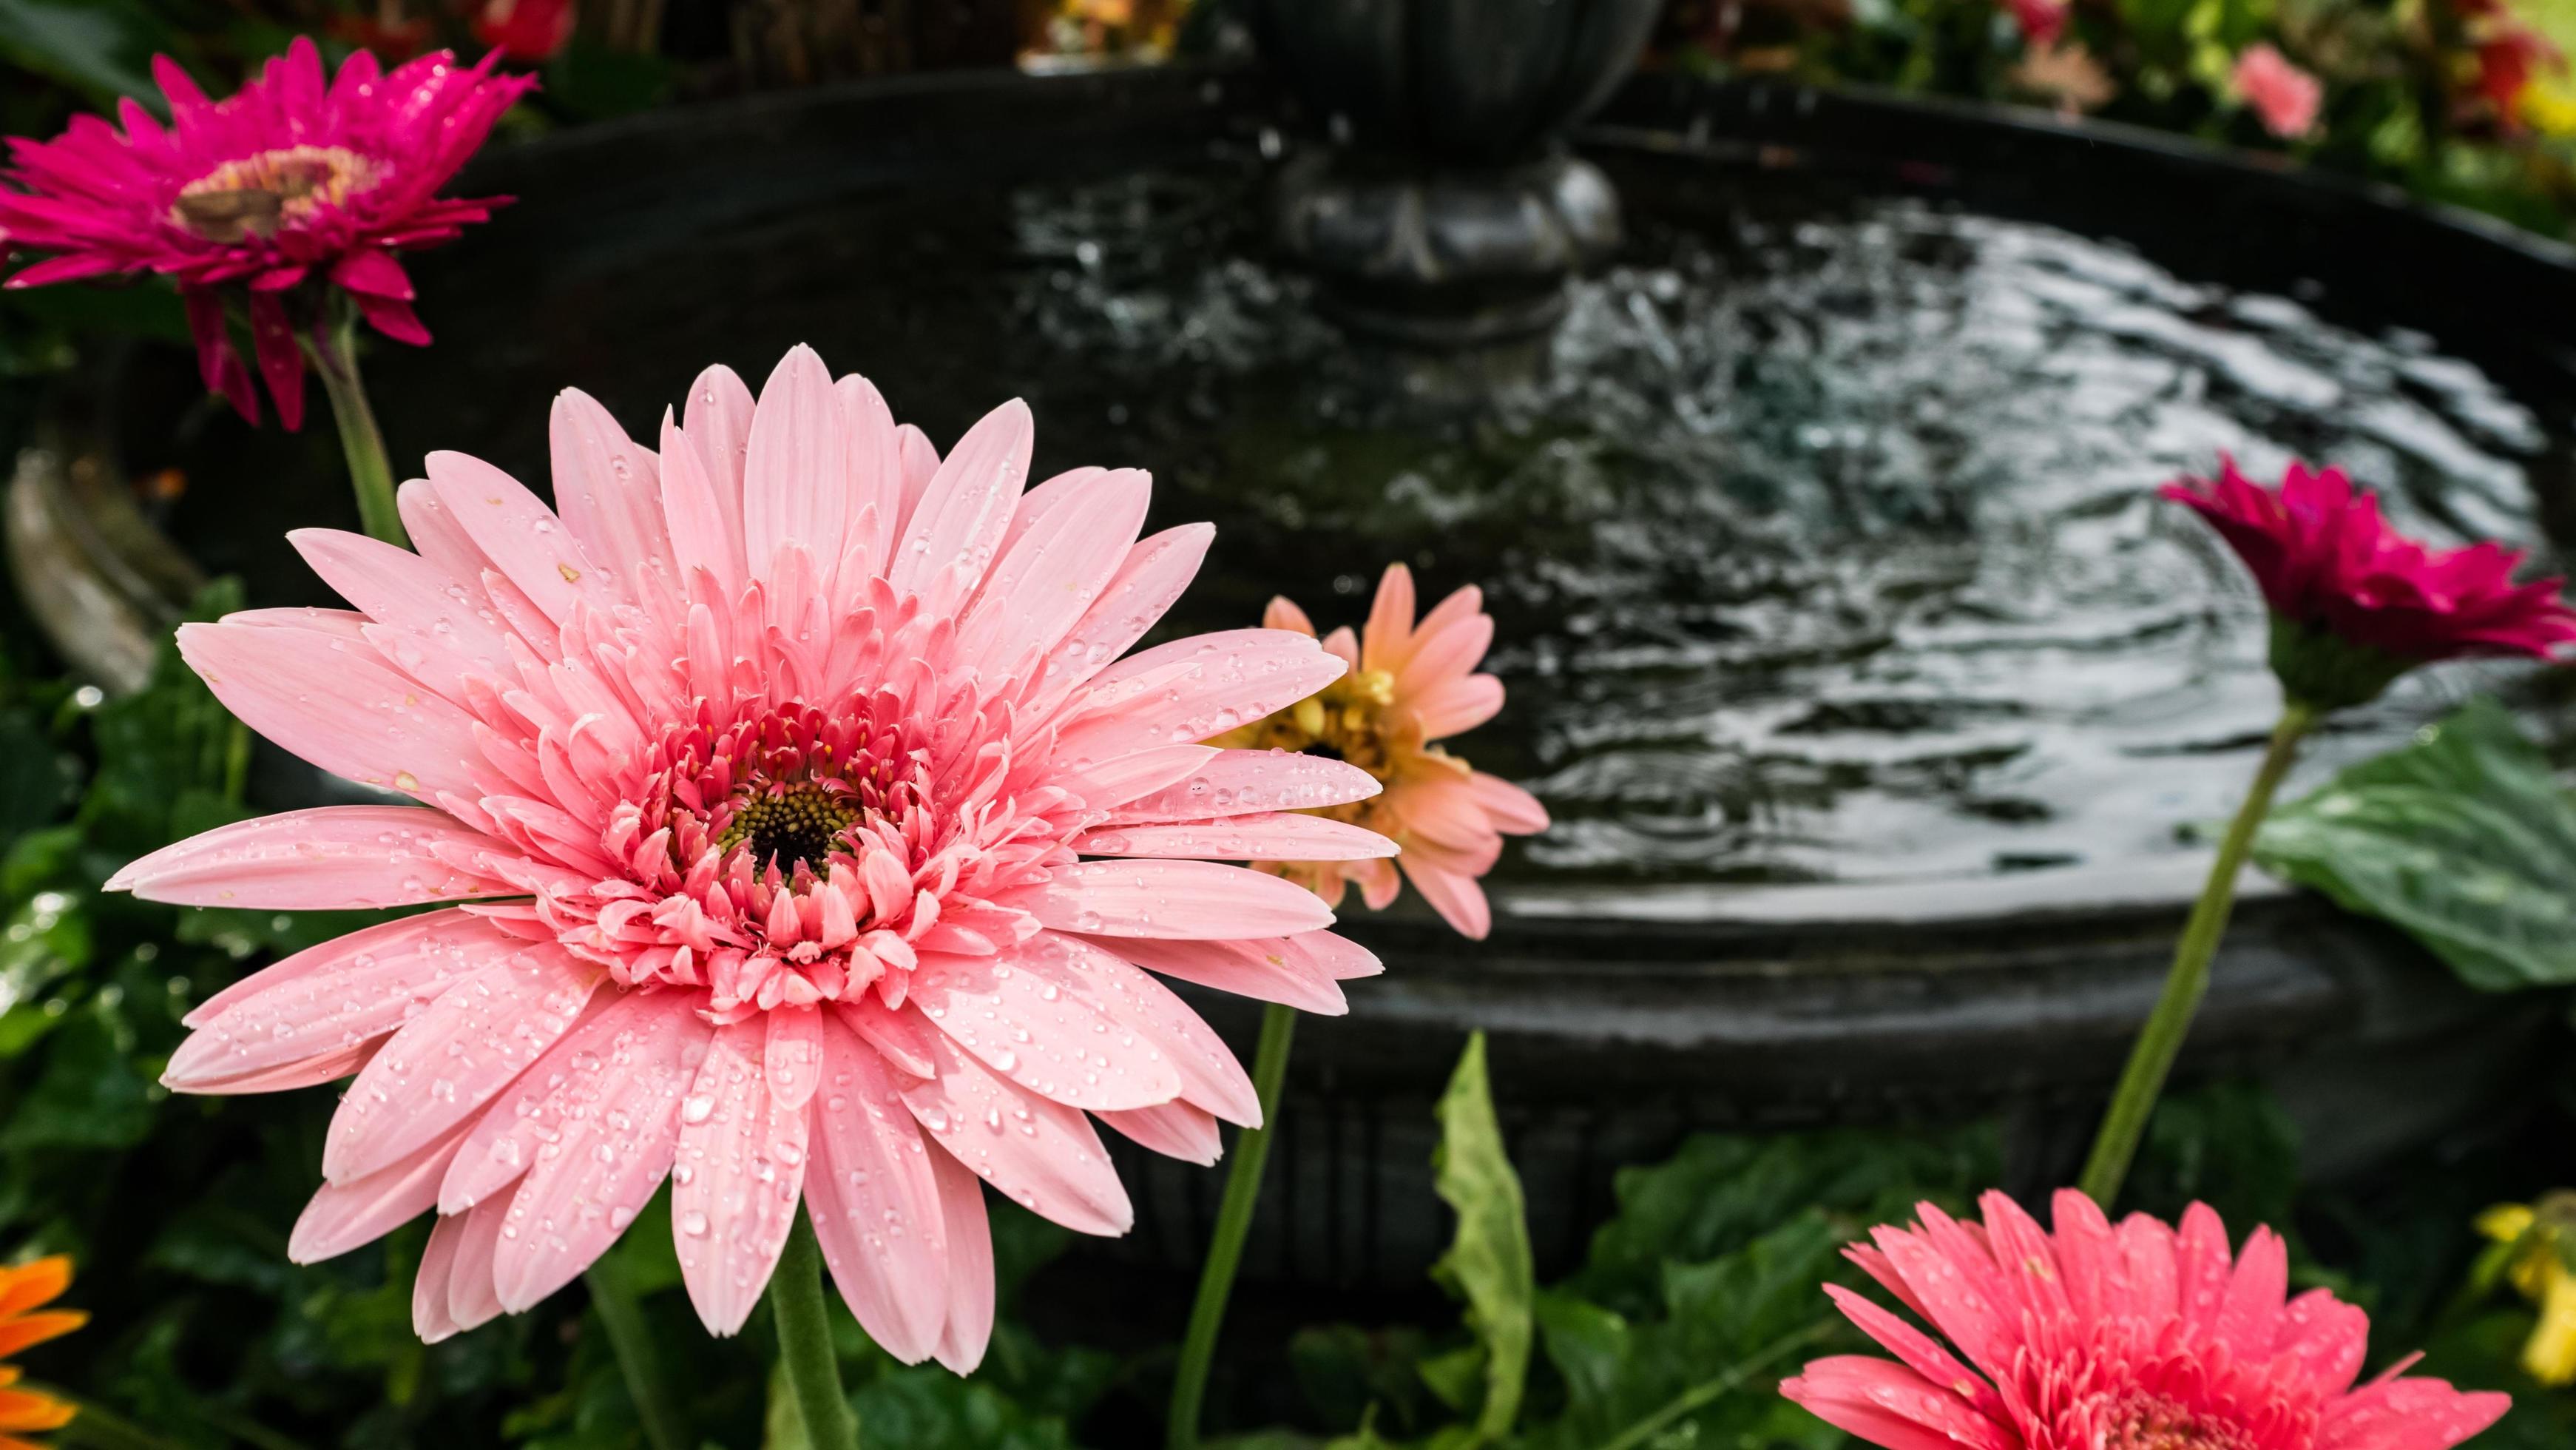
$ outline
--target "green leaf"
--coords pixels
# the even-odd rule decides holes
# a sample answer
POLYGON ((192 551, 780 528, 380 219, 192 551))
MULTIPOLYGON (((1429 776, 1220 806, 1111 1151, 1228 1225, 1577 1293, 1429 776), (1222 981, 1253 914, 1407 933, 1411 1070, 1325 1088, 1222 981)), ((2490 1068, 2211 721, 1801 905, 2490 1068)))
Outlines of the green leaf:
POLYGON ((159 111, 158 91, 149 78, 149 61, 154 51, 173 48, 177 38, 168 22, 135 0, 0 0, 0 58, 83 92, 92 102, 109 103, 122 96, 145 98, 159 111))
POLYGON ((165 1094, 137 1070, 120 1043, 106 1007, 95 1004, 70 1013, 49 1039, 44 1072, 25 1096, 12 1105, 5 1128, 0 1128, 0 1149, 21 1150, 34 1147, 123 1149, 139 1145, 151 1130, 157 1104, 165 1094))
POLYGON ((1443 1136, 1433 1158, 1437 1191, 1459 1216, 1455 1237, 1433 1273, 1468 1303, 1464 1318, 1482 1350, 1484 1394, 1469 1444, 1490 1444, 1508 1436, 1518 1416, 1533 1343, 1535 1273, 1520 1183, 1505 1152, 1487 1078, 1485 1036, 1474 1033, 1437 1108, 1443 1136))
POLYGON ((2379 917, 2406 929, 2475 988, 2496 991, 2576 983, 2576 803, 2501 705, 2483 697, 2418 735, 2416 743, 2349 768, 2323 788, 2274 812, 2257 837, 2253 855, 2265 870, 2322 892, 2348 910, 2379 917))

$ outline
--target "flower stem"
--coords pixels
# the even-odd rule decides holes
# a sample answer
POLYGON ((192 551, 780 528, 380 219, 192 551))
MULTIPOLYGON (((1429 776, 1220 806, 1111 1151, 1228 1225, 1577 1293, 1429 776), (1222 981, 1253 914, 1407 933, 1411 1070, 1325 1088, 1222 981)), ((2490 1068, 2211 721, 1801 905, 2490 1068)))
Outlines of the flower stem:
POLYGON ((1649 1442, 1671 1424, 1744 1387, 1755 1376, 1804 1347, 1822 1341, 1834 1331, 1841 1321, 1829 1318, 1817 1320, 1781 1336, 1713 1378, 1697 1383, 1602 1444, 1599 1450, 1632 1450, 1649 1442))
POLYGON ((1210 1366, 1257 1199, 1271 1135, 1276 1129, 1281 1091, 1298 1014, 1293 1008, 1274 1004, 1265 1007, 1253 1074, 1264 1126, 1240 1132, 1182 1348, 1167 1421, 1168 1450, 1195 1450, 1210 1366))
POLYGON ((386 447, 367 398, 357 360, 354 312, 345 309, 333 320, 327 345, 317 338, 312 355, 331 404, 365 531, 373 538, 402 547, 410 546, 396 503, 395 485, 386 447))
POLYGON ((621 1260, 612 1255, 598 1259, 584 1275, 591 1300, 621 1370, 631 1400, 652 1450, 689 1450, 690 1443, 679 1414, 670 1399, 654 1353, 649 1332, 621 1260))
POLYGON ((2125 1179, 2147 1123, 2207 988, 2211 964, 2231 914, 2238 879, 2259 828, 2302 740, 2320 718, 2316 710, 2298 700, 2287 702, 2245 801, 2230 824, 2179 941, 2160 998, 2135 1043, 2078 1183, 2082 1190, 2108 1212, 2125 1179))
POLYGON ((775 1316, 783 1368, 795 1397, 811 1450, 858 1450, 857 1430, 841 1387, 831 1338, 819 1246, 801 1208, 771 1279, 768 1294, 775 1316))

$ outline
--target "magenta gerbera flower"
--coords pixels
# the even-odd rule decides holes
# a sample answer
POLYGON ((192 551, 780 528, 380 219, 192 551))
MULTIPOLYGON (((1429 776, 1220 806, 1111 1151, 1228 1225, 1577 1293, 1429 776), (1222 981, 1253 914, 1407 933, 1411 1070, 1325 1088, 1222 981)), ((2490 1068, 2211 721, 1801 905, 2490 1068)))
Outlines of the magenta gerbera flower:
POLYGON ((2489 543, 2435 552, 2391 527, 2371 492, 2355 489, 2343 470, 2291 464, 2278 491, 2248 481, 2227 459, 2217 480, 2177 480, 2162 495, 2192 507, 2214 526, 2251 571, 2274 616, 2273 665, 2294 698, 2327 710, 2372 699, 2400 674, 2421 664, 2474 655, 2545 657, 2576 636, 2576 613, 2560 597, 2565 580, 2553 577, 2516 585, 2512 577, 2525 555, 2489 543))
POLYGON ((153 70, 171 112, 166 126, 131 98, 120 104, 121 129, 96 116, 78 116, 54 142, 10 137, 11 164, 0 180, 0 239, 12 248, 53 254, 10 277, 7 286, 24 287, 123 273, 165 273, 180 286, 207 384, 255 422, 259 402, 227 327, 225 298, 237 296, 245 309, 257 361, 285 427, 301 426, 305 337, 319 332, 332 288, 346 294, 370 324, 394 340, 424 345, 430 337, 412 310, 413 289, 394 253, 450 241, 506 198, 444 199, 435 195, 482 143, 495 121, 535 82, 490 73, 497 54, 468 69, 441 51, 383 73, 373 55, 358 51, 327 81, 314 43, 300 37, 237 95, 212 103, 172 59, 156 56, 153 70))
POLYGON ((1826 1286, 1849 1319, 1897 1358, 1838 1356, 1811 1363, 1781 1391, 1829 1423, 1888 1450, 2444 1450, 2487 1428, 2511 1406, 2506 1394, 2462 1392, 2439 1380, 2397 1377, 2402 1364, 2356 1387, 2367 1345, 2367 1314, 2320 1288, 2287 1297, 2288 1256, 2281 1238, 2259 1227, 2234 1256, 2220 1216, 2200 1203, 2186 1211, 2179 1230, 2141 1213, 2112 1226, 2091 1199, 2072 1189, 2056 1194, 2052 1235, 2001 1192, 1983 1196, 1983 1224, 1957 1222, 1927 1202, 1911 1230, 1882 1226, 1847 1255, 1948 1340, 1949 1347, 1861 1295, 1826 1286))
POLYGON ((1310 891, 1228 861, 1383 856, 1382 836, 1296 811, 1374 794, 1368 773, 1340 762, 1196 743, 1315 692, 1345 667, 1308 636, 1259 628, 1183 638, 1122 658, 1193 578, 1213 530, 1189 524, 1137 540, 1149 499, 1144 472, 1078 468, 1023 493, 1033 422, 1019 402, 994 410, 942 461, 917 429, 896 426, 875 388, 796 348, 754 399, 730 370, 709 368, 648 450, 580 392, 563 393, 552 414, 554 511, 491 465, 441 452, 399 497, 418 554, 338 531, 299 532, 298 548, 356 610, 258 610, 180 631, 182 654, 241 719, 321 767, 420 802, 302 810, 222 828, 130 864, 110 884, 165 901, 281 910, 444 904, 296 955, 204 1002, 164 1081, 204 1094, 287 1089, 354 1075, 327 1136, 321 1189, 292 1236, 300 1262, 338 1254, 436 1208, 414 1312, 429 1339, 535 1304, 604 1252, 668 1175, 680 1265, 706 1325, 736 1331, 771 1274, 801 1197, 850 1308, 891 1353, 971 1368, 990 1328, 993 1284, 979 1180, 1072 1229, 1118 1234, 1132 1213, 1090 1117, 1157 1151, 1214 1162, 1219 1120, 1258 1122, 1254 1088, 1213 1033, 1152 972, 1272 1000, 1309 973, 1342 979, 1379 970, 1310 891))

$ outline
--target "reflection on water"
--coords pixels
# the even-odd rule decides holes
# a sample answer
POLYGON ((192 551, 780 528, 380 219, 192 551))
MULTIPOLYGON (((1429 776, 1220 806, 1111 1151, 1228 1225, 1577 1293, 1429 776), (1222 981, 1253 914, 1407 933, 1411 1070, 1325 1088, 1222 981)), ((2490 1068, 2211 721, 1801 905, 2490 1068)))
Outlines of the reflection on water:
MULTIPOLYGON (((2242 787, 2275 706, 2252 593, 2227 555, 2151 487, 2228 452, 2266 476, 2295 454, 2343 465, 2384 490, 2401 521, 2438 537, 2535 537, 2527 469, 2564 456, 2564 399, 2521 400, 2420 336, 2328 326, 2294 300, 2180 280, 2117 245, 1786 174, 1623 169, 1634 236, 1620 267, 1581 286, 1565 329, 1541 349, 1447 366, 1358 355, 1311 314, 1303 285, 1256 259, 1253 161, 1226 152, 1191 168, 1097 183, 979 189, 962 181, 684 239, 546 248, 496 226, 471 276, 449 276, 439 350, 385 359, 396 450, 462 446, 542 480, 543 399, 567 382, 592 390, 640 434, 705 359, 759 369, 796 339, 877 377, 899 413, 950 439, 986 405, 1018 392, 1037 407, 1041 472, 1086 461, 1151 467, 1160 481, 1154 524, 1213 517, 1221 538, 1182 624, 1245 624, 1279 591, 1322 620, 1358 617, 1380 564, 1406 558, 1431 592, 1474 581, 1487 589, 1512 707, 1461 748, 1481 765, 1528 780, 1559 824, 1508 855, 1502 873, 1528 881, 1914 879, 2109 862, 2173 849, 2178 825, 2223 814, 2242 787)), ((2416 678, 2319 749, 2310 773, 2390 743, 2477 682, 2515 678, 2492 667, 2416 678)))

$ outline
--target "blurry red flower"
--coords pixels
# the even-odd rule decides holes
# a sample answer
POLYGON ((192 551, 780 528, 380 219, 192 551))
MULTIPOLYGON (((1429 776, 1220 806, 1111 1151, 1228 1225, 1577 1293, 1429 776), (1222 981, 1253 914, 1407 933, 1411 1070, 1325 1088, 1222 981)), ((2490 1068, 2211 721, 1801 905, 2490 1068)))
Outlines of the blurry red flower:
POLYGON ((575 0, 479 0, 469 25, 476 39, 518 61, 536 63, 551 59, 569 40, 579 14, 575 0))

